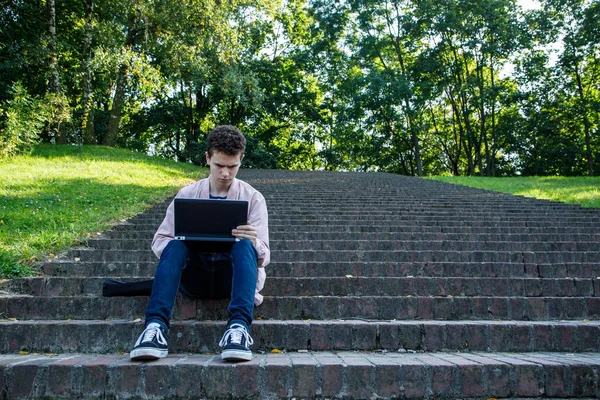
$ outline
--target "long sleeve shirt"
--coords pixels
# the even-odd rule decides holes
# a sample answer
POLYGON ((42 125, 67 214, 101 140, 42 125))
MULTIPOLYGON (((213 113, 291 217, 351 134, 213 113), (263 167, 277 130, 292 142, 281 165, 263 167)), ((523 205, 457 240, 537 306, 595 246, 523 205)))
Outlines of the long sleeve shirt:
MULTIPOLYGON (((238 179, 234 179, 229 189, 227 199, 232 200, 245 200, 249 202, 248 213, 248 220, 257 232, 257 238, 255 246, 258 256, 257 264, 258 268, 258 275, 254 301, 255 305, 260 305, 263 300, 263 296, 259 293, 263 288, 266 277, 266 273, 264 267, 269 264, 270 260, 269 235, 268 228, 268 214, 265 200, 262 194, 247 183, 238 179)), ((167 209, 165 217, 155 234, 152 243, 152 249, 156 256, 160 258, 163 250, 170 241, 174 239, 174 205, 172 201, 167 209)), ((184 198, 210 198, 209 182, 209 178, 205 178, 181 189, 176 196, 184 198)))

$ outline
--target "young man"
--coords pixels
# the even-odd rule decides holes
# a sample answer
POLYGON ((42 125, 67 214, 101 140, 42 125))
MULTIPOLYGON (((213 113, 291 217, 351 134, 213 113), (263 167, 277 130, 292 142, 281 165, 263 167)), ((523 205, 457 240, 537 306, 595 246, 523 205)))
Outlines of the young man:
POLYGON ((251 360, 252 354, 249 347, 253 342, 249 332, 253 317, 254 306, 262 303, 262 296, 258 293, 263 288, 266 275, 264 269, 270 259, 267 207, 263 195, 248 184, 235 178, 244 156, 246 142, 242 133, 234 126, 218 126, 209 133, 206 161, 210 169, 210 176, 180 190, 176 197, 245 200, 249 202, 248 223, 233 230, 231 234, 239 239, 228 252, 206 252, 196 245, 174 239, 173 201, 168 207, 165 218, 155 234, 151 247, 160 260, 156 270, 150 300, 146 311, 145 328, 130 354, 131 360, 153 360, 167 356, 168 352, 166 337, 170 326, 170 318, 178 289, 186 295, 199 298, 222 298, 231 296, 227 329, 219 344, 223 348, 221 358, 228 361, 251 360))

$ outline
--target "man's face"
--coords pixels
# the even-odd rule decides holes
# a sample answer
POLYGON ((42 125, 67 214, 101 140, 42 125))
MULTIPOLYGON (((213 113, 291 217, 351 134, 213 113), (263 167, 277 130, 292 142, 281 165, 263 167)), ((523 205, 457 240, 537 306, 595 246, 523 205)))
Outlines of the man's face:
POLYGON ((212 156, 206 153, 206 161, 210 169, 211 179, 211 183, 216 189, 223 190, 227 190, 236 176, 239 169, 244 155, 241 153, 234 155, 230 155, 217 151, 213 151, 212 156))

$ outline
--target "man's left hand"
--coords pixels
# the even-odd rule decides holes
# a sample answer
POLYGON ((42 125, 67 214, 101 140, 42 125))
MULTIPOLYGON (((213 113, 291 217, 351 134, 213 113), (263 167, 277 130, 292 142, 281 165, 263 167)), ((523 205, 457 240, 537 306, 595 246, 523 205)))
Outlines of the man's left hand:
POLYGON ((236 228, 232 230, 232 235, 239 239, 247 239, 251 241, 254 246, 256 246, 257 234, 256 228, 250 225, 250 222, 248 221, 247 225, 241 225, 236 228))

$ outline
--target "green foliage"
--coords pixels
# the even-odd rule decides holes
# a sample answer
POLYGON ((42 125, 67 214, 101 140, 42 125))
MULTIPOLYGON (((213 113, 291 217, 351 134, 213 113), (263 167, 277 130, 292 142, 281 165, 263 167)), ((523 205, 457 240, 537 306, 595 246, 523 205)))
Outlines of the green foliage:
POLYGON ((30 155, 13 157, 0 165, 0 221, 0 276, 17 276, 30 273, 34 263, 51 254, 56 254, 100 231, 107 229, 119 221, 137 214, 151 205, 172 196, 180 187, 200 177, 206 171, 192 165, 177 163, 129 151, 97 146, 47 145, 37 145, 30 155))
POLYGON ((600 157, 600 96, 599 9, 597 2, 586 0, 541 0, 542 8, 524 11, 512 0, 450 0, 443 2, 407 0, 347 0, 342 2, 295 0, 228 1, 192 0, 180 2, 128 0, 63 0, 56 7, 57 36, 55 50, 48 32, 45 2, 11 1, 0 9, 0 106, 4 111, 1 123, 10 125, 12 143, 22 137, 24 150, 38 134, 40 140, 74 143, 105 143, 203 165, 202 140, 215 124, 234 124, 249 136, 248 166, 338 170, 381 170, 410 175, 449 173, 455 175, 592 175, 600 157), (22 107, 8 119, 9 101, 16 101, 9 88, 22 81, 25 102, 44 98, 45 113, 28 114, 22 107), (56 97, 46 97, 55 71, 60 75, 56 97))
POLYGON ((1 117, 0 122, 0 158, 12 156, 29 151, 33 145, 39 141, 39 136, 44 125, 50 117, 50 110, 53 108, 45 102, 41 100, 33 98, 27 91, 19 81, 12 85, 12 99, 8 100, 4 107, 0 108, 1 117))

